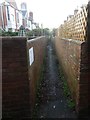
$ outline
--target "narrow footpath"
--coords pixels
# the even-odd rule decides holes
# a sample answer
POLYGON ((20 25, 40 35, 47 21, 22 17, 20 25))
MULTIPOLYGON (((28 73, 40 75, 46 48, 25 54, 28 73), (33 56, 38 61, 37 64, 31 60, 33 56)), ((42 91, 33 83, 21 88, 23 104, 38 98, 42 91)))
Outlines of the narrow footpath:
POLYGON ((41 86, 39 100, 40 98, 40 103, 36 103, 36 105, 39 104, 39 107, 36 114, 37 114, 37 118, 76 118, 76 114, 74 110, 73 110, 69 107, 68 106, 67 100, 65 96, 64 97, 63 86, 63 82, 61 78, 60 80, 60 72, 58 68, 58 62, 54 47, 52 43, 52 41, 48 41, 50 42, 47 44, 46 56, 45 69, 42 82, 41 81, 41 86))

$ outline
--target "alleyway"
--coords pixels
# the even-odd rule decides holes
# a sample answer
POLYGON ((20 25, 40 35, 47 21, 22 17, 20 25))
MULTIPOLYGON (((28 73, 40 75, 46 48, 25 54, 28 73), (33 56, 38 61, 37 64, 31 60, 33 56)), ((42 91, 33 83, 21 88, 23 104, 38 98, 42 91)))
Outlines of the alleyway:
POLYGON ((39 118, 76 118, 76 114, 74 110, 69 107, 68 106, 67 99, 64 95, 63 88, 63 82, 61 78, 60 80, 60 75, 58 67, 58 61, 56 56, 54 47, 51 41, 47 44, 46 57, 45 68, 42 82, 41 83, 40 93, 38 93, 39 95, 39 100, 40 100, 37 104, 36 102, 36 106, 38 106, 38 108, 36 108, 36 117, 39 118))

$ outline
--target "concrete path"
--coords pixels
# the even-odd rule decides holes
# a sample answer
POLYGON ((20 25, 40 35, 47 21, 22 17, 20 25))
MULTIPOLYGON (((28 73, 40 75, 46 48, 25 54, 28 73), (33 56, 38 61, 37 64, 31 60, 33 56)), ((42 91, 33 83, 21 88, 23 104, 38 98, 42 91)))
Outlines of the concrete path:
POLYGON ((54 48, 52 42, 50 41, 47 46, 46 55, 46 62, 44 74, 43 79, 41 84, 41 88, 40 90, 41 92, 39 97, 40 101, 40 103, 36 103, 36 105, 39 104, 39 107, 37 111, 36 110, 37 118, 75 118, 77 117, 75 111, 69 108, 68 106, 66 97, 64 96, 63 89, 63 82, 60 78, 59 76, 60 76, 59 70, 58 67, 58 63, 54 48))

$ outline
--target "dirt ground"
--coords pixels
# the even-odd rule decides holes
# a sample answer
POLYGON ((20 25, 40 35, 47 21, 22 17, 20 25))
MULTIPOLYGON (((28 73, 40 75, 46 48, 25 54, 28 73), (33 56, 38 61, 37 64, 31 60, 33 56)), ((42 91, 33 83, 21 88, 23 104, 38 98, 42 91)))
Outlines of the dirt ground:
POLYGON ((36 106, 38 106, 36 109, 36 117, 39 118, 77 118, 77 116, 74 109, 71 109, 68 105, 67 100, 64 94, 63 89, 63 81, 64 80, 60 79, 60 72, 58 68, 59 67, 57 63, 58 63, 57 57, 55 51, 52 41, 50 40, 47 45, 46 51, 45 66, 44 66, 45 68, 42 81, 40 85, 41 86, 39 92, 40 90, 39 97, 39 102, 36 103, 36 106))

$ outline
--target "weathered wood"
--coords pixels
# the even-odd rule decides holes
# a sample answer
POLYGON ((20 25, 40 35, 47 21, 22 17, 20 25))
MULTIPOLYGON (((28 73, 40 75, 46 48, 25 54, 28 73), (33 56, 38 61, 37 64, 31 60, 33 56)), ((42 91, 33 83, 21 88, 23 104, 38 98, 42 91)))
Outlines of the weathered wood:
POLYGON ((65 22, 64 20, 64 24, 60 26, 58 30, 59 30, 58 33, 60 38, 65 38, 78 40, 83 41, 85 41, 86 36, 86 32, 87 20, 87 4, 86 6, 82 6, 81 9, 82 10, 76 11, 78 12, 73 15, 68 17, 68 18, 65 22))

